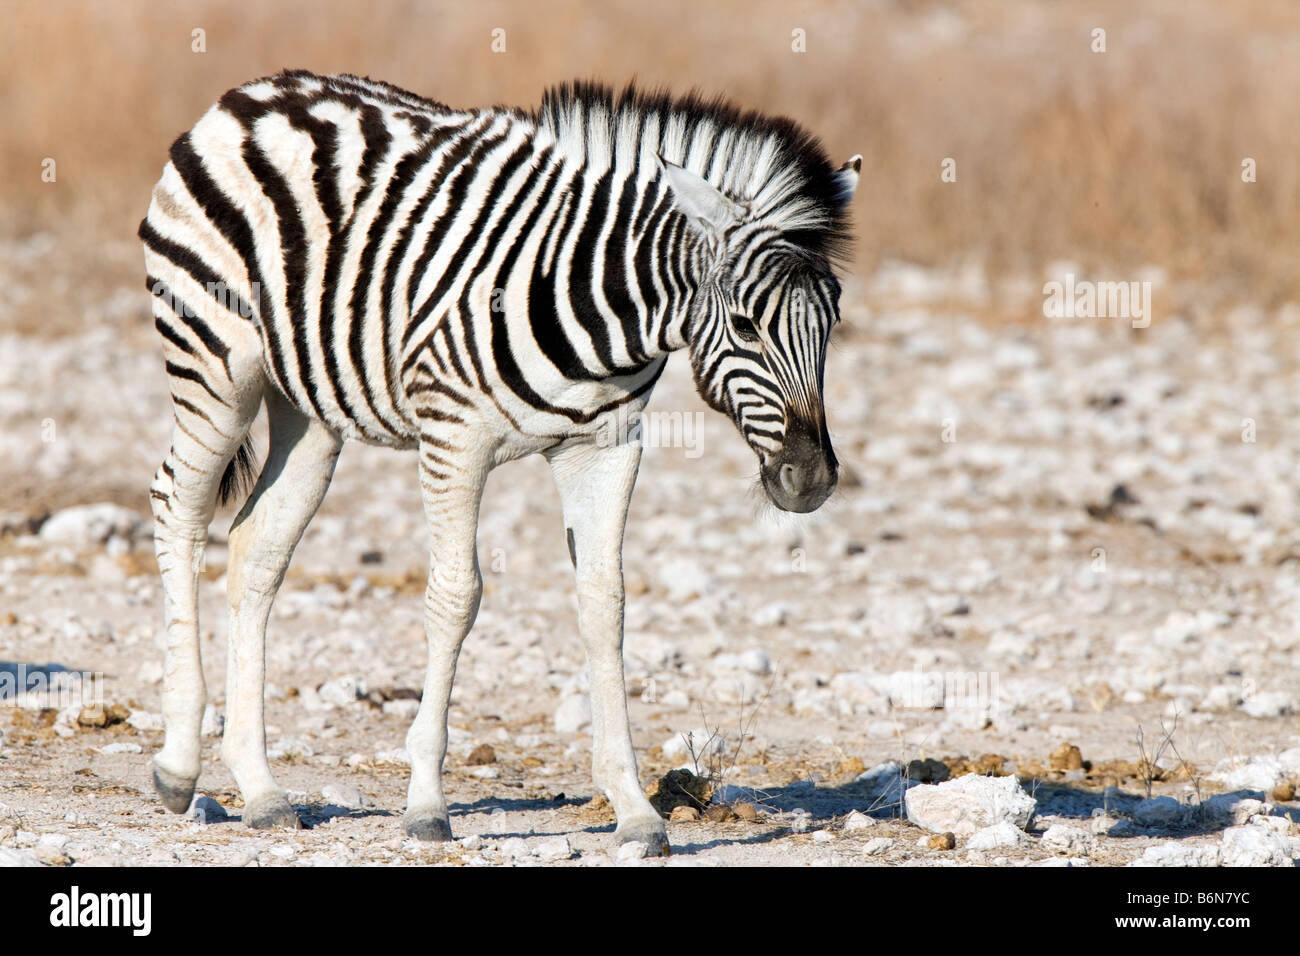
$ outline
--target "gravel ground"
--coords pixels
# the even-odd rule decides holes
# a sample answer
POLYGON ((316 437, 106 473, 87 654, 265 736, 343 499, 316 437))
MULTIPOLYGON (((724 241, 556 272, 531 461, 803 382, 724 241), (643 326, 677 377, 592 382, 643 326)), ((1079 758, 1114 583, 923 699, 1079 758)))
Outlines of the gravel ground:
MULTIPOLYGON (((168 441, 169 418, 162 364, 137 286, 108 292, 81 322, 40 328, 13 318, 33 305, 14 287, 0 303, 0 333, 0 847, 0 862, 63 864, 871 865, 1293 865, 1299 850, 1300 704, 1300 514, 1295 361, 1300 308, 1157 315, 1145 330, 1107 319, 1044 320, 1035 283, 990 288, 976 272, 948 276, 897 265, 845 290, 845 319, 827 366, 827 409, 843 471, 840 492, 817 514, 796 520, 763 505, 753 458, 729 424, 695 398, 685 358, 673 361, 651 407, 689 426, 647 450, 626 538, 628 694, 644 784, 686 764, 717 786, 711 813, 669 823, 672 857, 642 862, 612 846, 613 816, 589 784, 590 739, 569 562, 556 497, 541 459, 508 464, 491 476, 479 535, 485 604, 463 652, 453 706, 447 785, 457 843, 423 846, 401 835, 408 757, 401 748, 423 674, 420 604, 426 546, 412 455, 348 445, 329 496, 305 537, 273 614, 268 644, 268 738, 275 769, 311 828, 256 835, 242 826, 235 784, 219 761, 225 655, 224 514, 213 525, 202 600, 204 657, 212 703, 199 800, 190 820, 164 812, 148 784, 148 756, 160 747, 161 596, 152 554, 145 490, 168 441), (1033 816, 927 817, 902 790, 974 771, 1032 796, 1033 816), (46 694, 6 694, 5 675, 40 664, 102 674, 102 716, 46 694)), ((2 267, 21 276, 23 248, 9 245, 2 267)), ((918 793, 951 800, 953 783, 918 793)))

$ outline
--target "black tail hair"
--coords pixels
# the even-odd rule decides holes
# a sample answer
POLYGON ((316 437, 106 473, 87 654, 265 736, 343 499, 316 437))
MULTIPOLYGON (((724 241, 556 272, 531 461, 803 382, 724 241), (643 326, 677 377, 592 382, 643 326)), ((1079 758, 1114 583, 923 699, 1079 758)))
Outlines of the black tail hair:
POLYGON ((218 493, 218 501, 223 507, 237 499, 242 499, 250 492, 258 474, 258 464, 251 434, 242 443, 228 464, 221 478, 218 493))

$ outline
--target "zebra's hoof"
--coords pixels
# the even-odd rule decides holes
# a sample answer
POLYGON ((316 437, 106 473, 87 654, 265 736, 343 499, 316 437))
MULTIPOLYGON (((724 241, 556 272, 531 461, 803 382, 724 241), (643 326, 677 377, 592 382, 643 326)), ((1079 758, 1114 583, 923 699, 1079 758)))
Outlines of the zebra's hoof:
POLYGON ((617 828, 615 836, 619 845, 635 842, 646 844, 648 857, 667 856, 671 851, 663 822, 657 821, 631 821, 617 828))
POLYGON ((197 778, 185 778, 174 775, 160 768, 155 764, 153 768, 153 780, 156 791, 164 805, 174 813, 186 813, 192 802, 197 778))
POLYGON ((250 828, 257 829, 284 828, 289 829, 302 829, 301 821, 283 794, 275 794, 252 801, 244 807, 243 820, 250 828))
POLYGON ((403 829, 408 836, 426 842, 446 842, 453 839, 449 822, 447 818, 432 811, 407 811, 403 820, 403 829))

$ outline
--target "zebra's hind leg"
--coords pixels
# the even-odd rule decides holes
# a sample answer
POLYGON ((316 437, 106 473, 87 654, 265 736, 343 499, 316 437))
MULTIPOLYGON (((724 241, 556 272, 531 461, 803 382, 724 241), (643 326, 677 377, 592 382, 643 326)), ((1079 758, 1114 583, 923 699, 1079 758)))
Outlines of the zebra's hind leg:
POLYGON ((227 574, 228 600, 231 611, 227 687, 227 719, 221 757, 235 777, 245 804, 243 819, 250 827, 299 826, 299 820, 272 774, 266 754, 264 691, 265 679, 265 632, 272 604, 300 538, 325 496, 342 443, 339 435, 299 412, 271 388, 266 395, 270 438, 268 457, 255 487, 235 521, 229 537, 230 560, 227 574))
POLYGON ((155 549, 163 585, 166 634, 166 653, 162 700, 165 735, 164 747, 153 759, 154 786, 167 808, 181 814, 189 807, 200 771, 200 733, 206 695, 201 659, 198 617, 198 585, 209 526, 228 466, 239 451, 260 405, 260 371, 256 383, 245 389, 232 388, 229 380, 221 382, 219 373, 206 374, 180 362, 181 356, 169 354, 175 421, 171 451, 155 475, 150 491, 155 524, 155 549))
POLYGON ((655 856, 669 853, 666 826, 641 789, 630 730, 622 652, 624 601, 621 555, 627 511, 641 456, 640 442, 627 442, 606 447, 593 444, 569 444, 547 454, 561 498, 571 557, 575 572, 580 634, 585 645, 592 706, 593 776, 595 786, 606 794, 619 820, 615 837, 620 843, 641 842, 655 856))

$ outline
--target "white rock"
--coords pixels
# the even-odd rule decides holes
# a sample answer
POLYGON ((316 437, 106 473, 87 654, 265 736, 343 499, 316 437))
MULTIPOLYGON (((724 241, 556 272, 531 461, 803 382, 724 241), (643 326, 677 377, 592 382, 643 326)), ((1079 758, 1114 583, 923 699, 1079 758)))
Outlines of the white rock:
POLYGON ((1267 805, 1258 799, 1243 796, 1237 793, 1228 793, 1214 796, 1204 802, 1201 807, 1206 818, 1213 822, 1230 826, 1243 825, 1255 817, 1267 813, 1267 805))
POLYGON ((563 734, 576 734, 591 725, 591 708, 589 698, 583 694, 575 694, 564 698, 556 710, 554 717, 554 725, 557 732, 563 734))
POLYGON ((348 809, 362 809, 370 803, 357 787, 347 783, 331 782, 323 787, 321 791, 322 796, 328 803, 348 809))
POLYGON ((201 735, 214 737, 223 735, 225 722, 224 715, 218 713, 214 706, 210 704, 205 707, 201 723, 201 735))
POLYGON ((1189 809, 1171 797, 1162 796, 1142 800, 1132 809, 1132 816, 1135 823, 1142 827, 1155 828, 1166 828, 1177 827, 1186 821, 1189 809))
POLYGON ((511 837, 499 842, 497 846, 501 853, 514 859, 522 859, 532 855, 532 851, 525 840, 519 837, 511 837))
POLYGON ((708 593, 716 585, 716 578, 699 563, 693 559, 685 557, 676 557, 668 560, 659 566, 658 579, 660 585, 674 602, 682 602, 708 593))
POLYGON ((843 829, 847 832, 855 832, 870 829, 878 823, 875 819, 855 810, 850 813, 843 823, 843 829))
POLYGON ((673 690, 664 694, 655 702, 661 708, 665 710, 676 711, 684 711, 689 710, 691 701, 689 695, 680 690, 673 690))
POLYGON ((861 852, 865 855, 879 855, 885 853, 895 845, 896 840, 892 838, 882 837, 878 837, 868 841, 863 847, 861 852))
POLYGON ((1278 755, 1278 760, 1288 775, 1295 777, 1300 777, 1300 747, 1295 747, 1287 750, 1278 755))
POLYGON ((37 867, 42 865, 39 859, 31 852, 8 848, 0 848, 0 868, 11 867, 37 867))
POLYGON ((1280 759, 1269 756, 1256 756, 1244 762, 1228 760, 1221 762, 1209 776, 1210 780, 1220 783, 1233 790, 1253 790, 1267 793, 1287 777, 1287 771, 1280 759))
POLYGON ((965 842, 965 846, 970 849, 986 850, 1002 847, 1015 847, 1027 842, 1028 838, 1023 831, 1012 823, 1004 821, 975 831, 965 842))
POLYGON ((412 699, 398 699, 385 701, 382 706, 382 714, 398 717, 402 719, 413 719, 419 710, 420 701, 412 699))
POLYGON ((127 720, 128 725, 142 731, 158 731, 163 729, 163 720, 161 715, 142 710, 132 710, 127 720))
POLYGON ((561 836, 539 843, 535 850, 537 856, 544 861, 556 861, 569 859, 574 855, 571 845, 566 837, 561 836))
POLYGON ((617 859, 621 862, 637 861, 646 858, 649 849, 645 843, 637 841, 631 841, 620 846, 617 852, 617 859))
POLYGON ((1229 828, 1223 832, 1221 847, 1222 865, 1234 867, 1293 866, 1290 848, 1284 839, 1270 828, 1249 825, 1229 828))
POLYGON ((1287 694, 1280 692, 1265 692, 1252 695, 1244 700, 1240 709, 1248 715, 1255 718, 1268 718, 1281 716, 1291 712, 1293 706, 1291 697, 1287 694))
POLYGON ((343 706, 354 703, 366 692, 365 682, 362 678, 351 675, 347 675, 330 680, 320 686, 317 691, 320 700, 325 704, 335 706, 343 706))
POLYGON ((1211 867, 1218 866, 1220 862, 1220 851, 1218 846, 1206 846, 1186 845, 1171 841, 1156 844, 1147 848, 1142 855, 1127 865, 1137 867, 1211 867))
POLYGON ((148 526, 143 516, 133 511, 111 503, 71 507, 55 513, 40 527, 39 536, 44 542, 72 547, 87 547, 105 544, 112 537, 130 539, 143 531, 148 526))
POLYGON ((1096 841, 1090 833, 1078 828, 1062 824, 1057 824, 1049 827, 1043 834, 1042 843, 1046 846, 1063 853, 1087 855, 1094 849, 1096 841))
POLYGON ((814 842, 821 844, 829 843, 834 841, 834 835, 828 831, 824 830, 819 830, 812 833, 812 838, 814 842))
POLYGON ((952 832, 956 835, 968 837, 980 829, 997 823, 1008 822, 1022 830, 1028 827, 1036 808, 1036 801, 1024 791, 1014 776, 996 778, 970 774, 936 785, 917 785, 907 791, 904 799, 908 820, 933 832, 952 832))
POLYGON ((794 612, 793 606, 786 602, 773 602, 759 607, 751 613, 750 620, 752 624, 759 627, 772 626, 783 626, 794 612))
POLYGON ((114 754, 138 754, 142 752, 142 747, 138 744, 127 742, 115 742, 97 748, 99 753, 107 755, 114 754))
POLYGON ((752 674, 760 676, 769 674, 771 670, 771 662, 767 652, 757 648, 746 651, 739 655, 741 667, 752 674))

